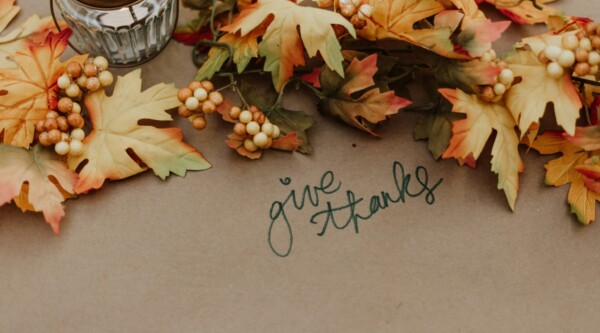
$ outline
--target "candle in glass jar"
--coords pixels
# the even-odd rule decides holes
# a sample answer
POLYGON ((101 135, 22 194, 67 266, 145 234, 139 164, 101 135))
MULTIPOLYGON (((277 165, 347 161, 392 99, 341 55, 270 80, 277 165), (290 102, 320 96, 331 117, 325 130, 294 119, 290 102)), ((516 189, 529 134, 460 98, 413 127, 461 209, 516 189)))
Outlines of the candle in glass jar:
POLYGON ((73 44, 80 52, 105 56, 112 64, 125 64, 134 65, 144 61, 154 56, 164 48, 170 39, 177 21, 178 0, 52 0, 60 10, 61 15, 73 32, 73 44))

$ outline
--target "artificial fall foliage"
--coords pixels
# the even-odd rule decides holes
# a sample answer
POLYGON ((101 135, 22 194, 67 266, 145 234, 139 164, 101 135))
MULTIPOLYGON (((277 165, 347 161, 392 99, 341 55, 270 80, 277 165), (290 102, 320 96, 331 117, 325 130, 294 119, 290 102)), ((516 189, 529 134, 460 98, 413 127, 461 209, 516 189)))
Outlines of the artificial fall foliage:
MULTIPOLYGON (((51 21, 34 16, 11 32, 0 36, 0 136, 2 140, 0 166, 0 185, 8 190, 0 193, 0 204, 12 201, 24 211, 41 211, 56 232, 64 214, 63 201, 104 186, 107 180, 121 180, 149 169, 162 179, 172 173, 182 176, 189 170, 204 170, 210 166, 198 151, 182 141, 181 129, 150 126, 143 121, 172 121, 167 111, 174 108, 197 129, 206 128, 206 118, 214 112, 235 125, 225 142, 240 155, 258 160, 268 148, 311 154, 310 132, 316 121, 309 111, 284 108, 283 98, 292 88, 312 97, 319 112, 372 135, 386 120, 403 112, 417 112, 422 115, 413 132, 416 140, 426 140, 434 158, 455 159, 461 165, 475 167, 486 146, 491 146, 491 171, 498 175, 497 188, 504 192, 510 209, 517 209, 520 173, 526 171, 520 154, 529 147, 543 154, 562 154, 546 164, 546 184, 554 186, 571 185, 566 199, 576 217, 585 224, 595 221, 595 204, 600 198, 600 131, 598 123, 599 104, 600 27, 588 19, 568 16, 548 4, 553 0, 496 1, 492 0, 318 0, 310 1, 266 0, 184 0, 182 5, 198 11, 198 17, 176 31, 175 39, 194 47, 194 60, 199 68, 192 84, 178 90, 173 85, 159 84, 142 92, 140 70, 118 78, 111 96, 102 89, 79 82, 80 72, 90 66, 103 71, 105 66, 83 56, 60 62, 70 31, 58 34, 51 21), (546 24, 550 32, 537 36, 526 36, 504 55, 497 55, 491 46, 509 26, 510 21, 492 22, 478 6, 486 1, 517 24, 546 24), (53 143, 49 141, 54 121, 61 113, 81 113, 88 125, 73 121, 76 131, 53 143), (549 131, 543 121, 553 114, 560 131, 549 131), (425 101, 416 103, 411 91, 416 87, 426 94, 425 101), (230 88, 239 98, 225 101, 219 91, 230 88), (270 78, 271 85, 256 84, 257 77, 270 78), (79 99, 75 85, 85 89, 83 99, 79 99), (16 170, 23 170, 18 177, 9 177, 16 170), (55 144, 55 154, 45 146, 55 144)), ((14 0, 0 0, 0 34, 19 11, 14 0)))
MULTIPOLYGON (((76 71, 78 77, 91 66, 95 74, 106 68, 105 60, 93 63, 86 55, 79 55, 64 61, 59 60, 66 48, 71 31, 67 28, 56 34, 54 24, 34 16, 12 32, 0 37, 0 50, 8 52, 18 49, 0 60, 0 136, 4 143, 0 145, 0 206, 12 201, 24 211, 41 212, 54 231, 58 233, 60 222, 65 215, 64 202, 105 184, 106 179, 119 180, 150 169, 163 180, 171 173, 183 176, 187 170, 202 170, 211 167, 196 149, 182 142, 182 134, 180 128, 159 128, 139 122, 146 120, 166 122, 173 120, 167 110, 180 106, 174 85, 158 84, 142 92, 141 70, 134 71, 118 79, 111 96, 107 96, 103 88, 113 82, 111 74, 96 77, 87 72, 96 81, 96 85, 85 84, 68 78, 76 71), (41 137, 40 126, 58 134, 57 147, 44 147, 41 137), (61 156, 63 148, 75 143, 83 138, 83 147, 72 146, 73 155, 61 156), (81 119, 80 114, 88 119, 90 127, 85 129, 89 135, 85 136, 84 123, 66 119, 66 114, 81 119), (58 131, 62 126, 75 126, 71 135, 58 131), (68 88, 61 86, 65 77, 68 88), (79 101, 81 88, 85 97, 79 101)), ((12 1, 0 0, 0 33, 19 10, 12 1)))
POLYGON ((183 177, 187 170, 204 170, 211 166, 196 149, 182 142, 182 133, 180 128, 159 128, 149 125, 139 125, 140 120, 171 121, 173 117, 165 111, 181 105, 176 96, 176 88, 172 85, 158 84, 142 92, 141 70, 136 70, 118 78, 112 95, 108 96, 101 90, 88 94, 84 101, 90 116, 93 130, 84 140, 85 152, 81 156, 69 157, 69 167, 76 170, 81 164, 85 164, 79 173, 80 177, 75 189, 78 194, 102 187, 106 179, 120 180, 142 172, 149 168, 158 176, 164 180, 171 172, 183 177), (133 159, 132 154, 140 160, 133 159))
MULTIPOLYGON (((55 108, 58 98, 58 88, 56 84, 58 77, 66 70, 66 62, 61 62, 59 59, 66 47, 70 31, 66 30, 59 34, 49 34, 44 43, 39 45, 33 44, 9 57, 19 68, 0 69, 0 114, 0 132, 3 132, 3 143, 25 148, 29 148, 34 139, 34 126, 36 122, 45 118, 46 113, 55 108)), ((77 56, 69 60, 82 63, 86 56, 77 56)))

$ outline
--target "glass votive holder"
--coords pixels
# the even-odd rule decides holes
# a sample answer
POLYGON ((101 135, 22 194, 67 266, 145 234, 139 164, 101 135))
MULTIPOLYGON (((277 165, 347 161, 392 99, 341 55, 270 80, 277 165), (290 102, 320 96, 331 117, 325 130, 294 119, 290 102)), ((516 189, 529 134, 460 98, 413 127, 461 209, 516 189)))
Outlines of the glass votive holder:
POLYGON ((61 17, 72 30, 73 32, 70 42, 74 49, 80 53, 88 53, 95 56, 101 55, 107 58, 111 64, 129 66, 137 65, 150 59, 159 53, 169 42, 176 26, 178 14, 178 0, 50 0, 53 17, 57 18, 54 12, 54 5, 59 9, 61 17))

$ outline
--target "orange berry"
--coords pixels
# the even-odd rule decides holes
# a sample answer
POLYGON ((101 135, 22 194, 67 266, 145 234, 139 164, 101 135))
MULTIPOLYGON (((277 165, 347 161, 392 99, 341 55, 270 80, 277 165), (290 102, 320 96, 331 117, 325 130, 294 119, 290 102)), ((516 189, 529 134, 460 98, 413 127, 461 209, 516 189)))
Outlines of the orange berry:
POLYGON ((178 109, 178 114, 182 117, 187 118, 191 116, 193 114, 192 111, 191 111, 184 106, 186 105, 181 105, 178 109))
POLYGON ((185 103, 185 102, 188 98, 193 96, 193 91, 189 88, 186 87, 179 90, 177 94, 177 97, 180 102, 185 103))
POLYGON ((86 87, 87 89, 92 92, 96 91, 101 88, 101 84, 98 78, 96 77, 89 77, 87 78, 86 87))
POLYGON ((82 68, 80 64, 76 62, 70 62, 67 66, 66 71, 71 77, 76 79, 76 78, 80 77, 82 72, 82 68))
POLYGON ((214 89, 214 84, 211 82, 207 80, 201 82, 201 87, 202 87, 209 93, 213 91, 214 89))
POLYGON ((36 131, 41 133, 45 131, 45 127, 44 126, 45 120, 40 120, 36 122, 35 127, 36 131))
POLYGON ((233 106, 229 111, 229 117, 234 120, 240 119, 239 118, 239 116, 241 112, 242 111, 240 107, 236 106, 233 106))
POLYGON ((50 139, 49 141, 49 136, 48 132, 41 132, 39 135, 38 139, 39 143, 43 146, 50 146, 51 144, 50 139))
POLYGON ((56 119, 58 127, 58 131, 59 130, 62 132, 67 132, 69 129, 69 125, 65 116, 61 116, 56 119))
POLYGON ((192 81, 188 84, 188 88, 192 90, 193 91, 197 89, 202 87, 201 83, 198 81, 194 81, 196 80, 192 81))
POLYGON ((92 64, 86 64, 84 67, 83 71, 87 78, 95 77, 97 75, 98 71, 96 66, 92 64))
POLYGON ((207 122, 205 118, 202 116, 195 116, 192 120, 192 127, 198 130, 202 130, 207 127, 207 122))
POLYGON ((236 135, 240 136, 244 136, 247 134, 246 129, 246 125, 242 123, 236 123, 234 126, 233 130, 236 135))
POLYGON ((48 131, 48 139, 51 144, 55 144, 61 141, 62 137, 62 133, 57 129, 53 129, 53 130, 48 131))
POLYGON ((83 118, 80 114, 74 113, 72 113, 67 116, 67 121, 70 126, 74 128, 83 128, 85 124, 85 122, 83 118))
POLYGON ((206 114, 211 114, 215 112, 217 108, 217 106, 212 101, 208 100, 207 100, 203 102, 202 107, 202 111, 206 114))
POLYGON ((70 112, 73 108, 73 102, 71 98, 67 97, 62 97, 58 102, 58 110, 64 113, 70 112))
POLYGON ((48 131, 59 128, 58 127, 58 125, 56 119, 52 118, 49 118, 45 120, 44 125, 45 130, 48 131))

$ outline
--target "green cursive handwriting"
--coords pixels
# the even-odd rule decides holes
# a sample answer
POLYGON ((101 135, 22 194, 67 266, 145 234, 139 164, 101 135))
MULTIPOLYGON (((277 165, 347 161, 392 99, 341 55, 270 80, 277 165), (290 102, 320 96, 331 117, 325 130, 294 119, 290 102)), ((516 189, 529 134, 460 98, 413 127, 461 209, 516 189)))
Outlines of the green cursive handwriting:
MULTIPOLYGON (((399 161, 394 161, 392 168, 393 191, 381 191, 367 199, 362 197, 357 197, 353 191, 346 190, 346 204, 334 207, 330 201, 326 201, 323 206, 321 198, 337 194, 341 189, 342 183, 336 180, 334 171, 326 171, 321 177, 317 185, 306 185, 300 193, 292 189, 283 201, 273 201, 269 213, 270 222, 268 230, 268 242, 271 249, 275 254, 281 257, 286 257, 291 253, 294 240, 292 226, 286 214, 286 208, 291 205, 300 212, 307 206, 320 209, 311 216, 309 222, 321 226, 318 236, 324 236, 330 226, 339 230, 352 226, 355 232, 359 234, 359 222, 368 220, 375 216, 379 211, 387 208, 394 204, 405 203, 407 198, 415 198, 423 196, 426 203, 430 205, 435 204, 435 197, 434 192, 442 182, 441 178, 430 185, 429 173, 425 167, 421 166, 416 167, 414 175, 417 184, 412 183, 413 175, 406 173, 403 165, 399 161), (283 224, 285 234, 283 247, 279 249, 274 245, 273 234, 274 227, 278 224, 283 224), (365 212, 359 213, 359 205, 365 212), (368 207, 364 209, 366 203, 368 207)), ((288 177, 279 180, 283 186, 290 186, 293 180, 288 177)))

